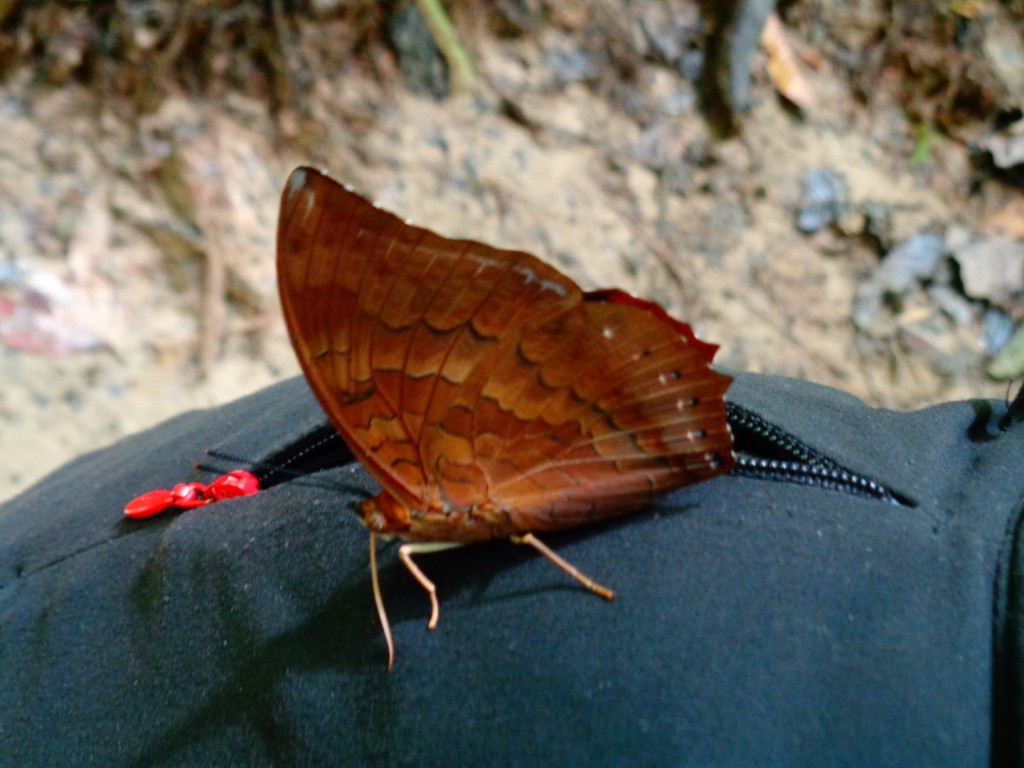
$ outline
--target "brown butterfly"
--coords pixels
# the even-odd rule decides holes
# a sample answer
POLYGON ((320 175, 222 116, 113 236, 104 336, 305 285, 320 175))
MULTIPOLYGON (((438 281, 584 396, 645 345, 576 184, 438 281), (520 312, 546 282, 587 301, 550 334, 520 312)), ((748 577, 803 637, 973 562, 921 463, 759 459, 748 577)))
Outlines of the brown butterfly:
POLYGON ((634 510, 674 489, 727 472, 735 462, 723 398, 731 379, 708 368, 718 347, 698 341, 688 326, 671 318, 658 306, 616 290, 584 293, 575 282, 528 253, 497 249, 476 241, 450 239, 406 223, 312 168, 294 170, 284 190, 279 220, 277 269, 284 316, 302 369, 332 424, 383 490, 359 507, 370 534, 371 574, 375 600, 387 643, 390 668, 394 658, 393 641, 377 578, 375 534, 404 539, 398 556, 431 598, 430 629, 440 615, 435 587, 414 562, 412 555, 494 538, 528 544, 593 591, 610 600, 614 595, 549 550, 534 534, 579 526, 634 510))

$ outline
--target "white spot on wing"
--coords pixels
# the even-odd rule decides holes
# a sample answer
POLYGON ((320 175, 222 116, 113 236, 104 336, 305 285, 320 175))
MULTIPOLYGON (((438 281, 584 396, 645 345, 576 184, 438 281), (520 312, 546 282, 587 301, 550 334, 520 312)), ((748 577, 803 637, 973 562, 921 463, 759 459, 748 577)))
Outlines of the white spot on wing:
POLYGON ((290 176, 288 184, 287 195, 290 202, 299 189, 307 185, 307 172, 303 169, 297 169, 290 176))
POLYGON ((550 291, 559 297, 565 297, 568 293, 566 287, 560 283, 549 280, 538 279, 536 273, 532 268, 521 266, 517 266, 513 269, 523 275, 525 284, 528 285, 535 283, 539 285, 542 291, 550 291))
POLYGON ((304 169, 296 169, 289 178, 288 185, 286 191, 287 204, 290 206, 295 205, 295 197, 300 194, 304 195, 305 206, 301 213, 303 220, 308 219, 312 212, 316 198, 315 192, 310 184, 310 180, 307 173, 304 169))

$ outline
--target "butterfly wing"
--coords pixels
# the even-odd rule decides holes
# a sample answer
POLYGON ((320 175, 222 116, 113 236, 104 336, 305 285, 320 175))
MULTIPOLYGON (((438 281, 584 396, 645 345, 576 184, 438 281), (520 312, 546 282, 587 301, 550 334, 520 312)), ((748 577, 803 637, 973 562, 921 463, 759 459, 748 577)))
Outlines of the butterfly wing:
POLYGON ((478 462, 486 469, 494 502, 511 513, 516 526, 535 531, 568 527, 635 508, 671 490, 729 471, 735 461, 723 397, 731 380, 709 368, 717 347, 697 341, 689 327, 669 317, 661 308, 618 291, 589 293, 568 313, 532 328, 520 341, 515 355, 498 368, 509 372, 495 377, 477 406, 478 462))
POLYGON ((284 317, 306 378, 327 414, 355 454, 387 491, 408 508, 477 504, 486 498, 486 488, 448 493, 459 482, 443 473, 447 461, 465 465, 470 447, 464 440, 448 441, 428 424, 444 415, 444 405, 471 373, 480 374, 493 338, 474 336, 473 318, 482 314, 507 328, 521 325, 523 317, 558 313, 563 306, 580 300, 576 284, 533 257, 494 249, 480 243, 450 240, 407 224, 312 168, 299 168, 290 176, 282 199, 278 236, 278 282, 284 317))
POLYGON ((573 281, 529 254, 496 249, 479 242, 447 239, 386 213, 317 171, 301 167, 291 175, 282 200, 278 240, 279 285, 286 322, 306 377, 332 422, 384 489, 409 509, 462 510, 486 508, 505 518, 510 532, 565 527, 634 507, 659 493, 727 470, 733 461, 722 396, 730 380, 708 368, 715 348, 697 341, 688 327, 671 319, 659 307, 615 291, 584 294, 573 281))

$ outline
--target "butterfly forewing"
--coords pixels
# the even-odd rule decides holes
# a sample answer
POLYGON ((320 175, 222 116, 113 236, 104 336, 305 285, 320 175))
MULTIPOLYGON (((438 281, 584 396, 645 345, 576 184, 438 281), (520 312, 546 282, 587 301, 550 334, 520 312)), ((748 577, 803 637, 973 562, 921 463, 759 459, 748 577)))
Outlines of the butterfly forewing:
POLYGON ((402 278, 393 258, 408 242, 408 233, 391 225, 391 217, 312 169, 298 169, 290 177, 283 196, 279 221, 277 267, 282 308, 292 341, 307 380, 336 428, 374 476, 390 493, 407 505, 420 504, 427 483, 411 433, 378 389, 378 383, 372 371, 370 337, 376 327, 374 302, 382 287, 402 278))

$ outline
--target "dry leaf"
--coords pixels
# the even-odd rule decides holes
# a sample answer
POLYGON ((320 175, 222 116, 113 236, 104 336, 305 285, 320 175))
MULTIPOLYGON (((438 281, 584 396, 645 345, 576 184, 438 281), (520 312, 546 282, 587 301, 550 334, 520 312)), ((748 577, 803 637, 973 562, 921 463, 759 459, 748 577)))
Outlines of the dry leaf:
POLYGON ((768 57, 768 71, 773 83, 780 94, 802 110, 810 108, 814 102, 813 91, 786 36, 783 25, 776 14, 772 13, 768 18, 762 31, 761 44, 768 57))

